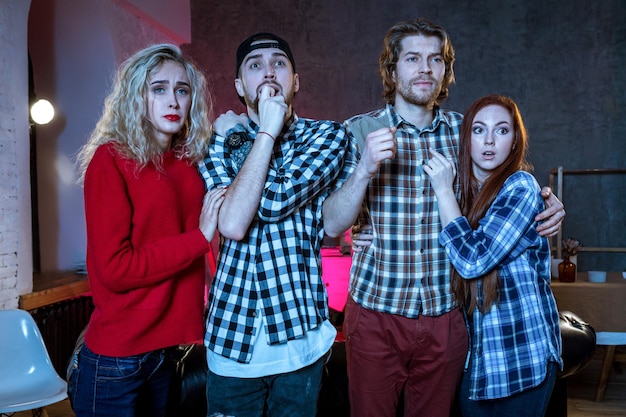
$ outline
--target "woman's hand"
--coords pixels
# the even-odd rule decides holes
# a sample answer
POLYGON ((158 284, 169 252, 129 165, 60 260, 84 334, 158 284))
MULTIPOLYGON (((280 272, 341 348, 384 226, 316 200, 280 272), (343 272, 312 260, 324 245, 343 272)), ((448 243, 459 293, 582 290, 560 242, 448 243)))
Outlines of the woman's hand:
POLYGON ((432 158, 423 167, 424 173, 429 177, 437 199, 438 204, 439 216, 443 227, 446 226, 454 219, 462 215, 453 189, 453 185, 456 174, 456 169, 454 161, 448 159, 433 149, 429 148, 432 158))
POLYGON ((203 205, 200 216, 199 225, 201 231, 209 243, 212 241, 217 229, 217 225, 219 210, 224 200, 224 196, 226 192, 227 188, 215 188, 206 193, 203 200, 203 205))
POLYGON ((430 153, 432 157, 427 164, 423 165, 424 172, 427 174, 436 193, 447 189, 452 190, 452 188, 456 174, 456 170, 454 162, 446 158, 441 154, 430 147, 430 153))

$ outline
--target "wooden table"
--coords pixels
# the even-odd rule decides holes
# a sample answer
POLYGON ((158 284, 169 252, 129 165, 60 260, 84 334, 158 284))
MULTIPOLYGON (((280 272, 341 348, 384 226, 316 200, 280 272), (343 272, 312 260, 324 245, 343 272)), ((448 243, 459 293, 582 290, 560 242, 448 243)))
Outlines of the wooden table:
POLYGON ((626 332, 626 279, 622 278, 621 272, 607 272, 607 283, 592 283, 588 281, 586 272, 579 272, 576 281, 571 283, 560 282, 556 280, 551 281, 551 287, 560 311, 571 311, 590 324, 596 332, 626 332))
POLYGON ((606 346, 605 354, 596 394, 595 400, 599 402, 603 399, 612 363, 615 358, 615 347, 619 345, 626 345, 626 280, 622 276, 622 272, 607 272, 607 282, 601 283, 592 283, 588 281, 586 272, 579 272, 575 282, 566 283, 553 280, 551 286, 559 311, 571 311, 592 326, 596 332, 597 344, 606 346))
POLYGON ((32 310, 84 294, 90 291, 87 275, 83 274, 79 274, 73 271, 61 271, 57 272, 39 273, 34 274, 33 285, 33 292, 20 296, 19 301, 19 308, 27 310, 32 310))

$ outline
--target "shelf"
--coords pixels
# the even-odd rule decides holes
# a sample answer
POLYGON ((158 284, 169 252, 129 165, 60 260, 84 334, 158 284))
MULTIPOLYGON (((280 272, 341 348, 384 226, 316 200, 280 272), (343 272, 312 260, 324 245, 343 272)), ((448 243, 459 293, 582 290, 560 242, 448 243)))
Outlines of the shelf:
POLYGON ((619 253, 626 252, 626 248, 620 247, 579 247, 577 252, 610 252, 619 253))
POLYGON ((33 287, 33 292, 19 296, 19 308, 27 310, 31 310, 55 303, 87 293, 90 291, 87 275, 82 274, 78 274, 72 271, 65 272, 56 272, 40 274, 34 274, 33 287))
MULTIPOLYGON (((582 169, 566 170, 561 166, 553 168, 550 172, 549 185, 559 200, 563 203, 563 183, 565 175, 594 175, 617 174, 626 174, 626 169, 582 169), (556 190, 555 187, 555 179, 556 181, 556 190)), ((626 248, 622 247, 580 247, 578 252, 603 252, 626 253, 626 248)), ((562 259, 562 230, 560 230, 556 236, 556 249, 555 258, 562 259)))

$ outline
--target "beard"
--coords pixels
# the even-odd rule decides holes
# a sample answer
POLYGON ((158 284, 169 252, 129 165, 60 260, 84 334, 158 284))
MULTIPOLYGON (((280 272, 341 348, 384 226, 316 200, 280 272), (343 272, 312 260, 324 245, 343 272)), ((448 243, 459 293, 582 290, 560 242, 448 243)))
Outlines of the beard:
POLYGON ((397 80, 396 92, 408 103, 420 106, 431 106, 435 104, 442 88, 441 82, 431 77, 427 79, 433 83, 430 90, 420 89, 416 91, 413 86, 417 82, 424 79, 423 77, 421 78, 414 78, 406 80, 397 80))

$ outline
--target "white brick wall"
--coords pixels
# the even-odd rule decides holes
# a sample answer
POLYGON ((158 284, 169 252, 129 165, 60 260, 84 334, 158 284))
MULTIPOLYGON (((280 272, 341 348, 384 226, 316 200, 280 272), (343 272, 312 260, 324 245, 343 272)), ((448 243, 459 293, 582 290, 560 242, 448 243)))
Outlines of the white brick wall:
POLYGON ((0 75, 0 138, 0 310, 4 309, 17 308, 20 287, 32 288, 32 252, 23 253, 23 248, 30 248, 31 242, 30 231, 30 201, 28 143, 28 90, 27 65, 27 23, 30 0, 0 0, 0 75), (18 277, 27 281, 26 285, 18 284, 18 277), (19 265, 24 259, 29 260, 31 265, 19 265), (29 218, 25 223, 25 213, 29 218))

